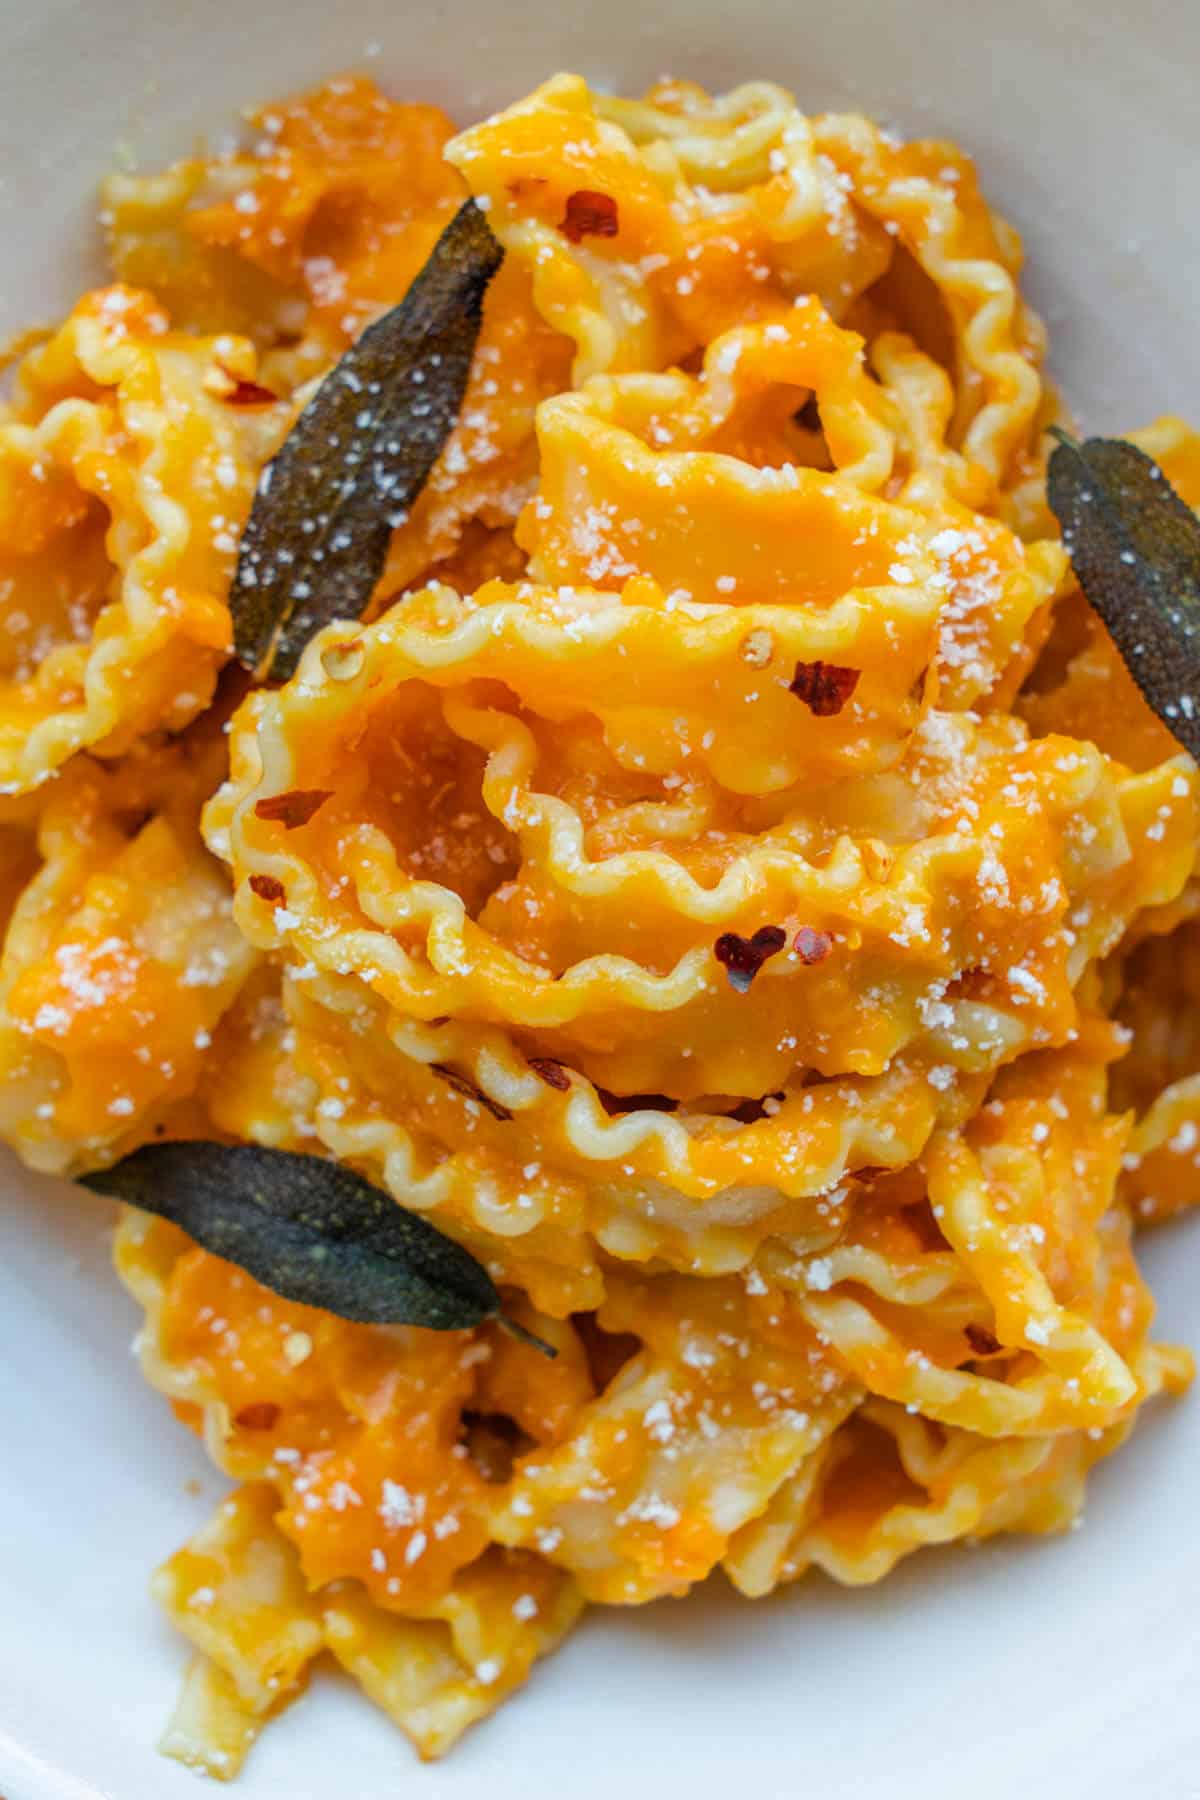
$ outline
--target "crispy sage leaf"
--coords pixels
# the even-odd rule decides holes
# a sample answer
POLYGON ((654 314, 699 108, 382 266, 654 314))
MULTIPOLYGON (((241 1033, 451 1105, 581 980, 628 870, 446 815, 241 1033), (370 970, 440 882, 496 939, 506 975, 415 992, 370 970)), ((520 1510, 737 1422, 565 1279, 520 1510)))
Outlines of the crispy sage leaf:
POLYGON ((1193 756, 1200 757, 1200 520, 1183 501, 1153 459, 1128 441, 1093 438, 1079 444, 1055 428, 1059 442, 1048 461, 1048 500, 1061 526, 1066 547, 1084 594, 1105 623, 1129 672, 1159 718, 1193 756))
MULTIPOLYGON (((144 1146, 111 1167, 82 1176, 82 1184, 164 1218, 181 1227, 199 1246, 235 1264, 278 1294, 356 1322, 406 1324, 441 1330, 467 1329, 500 1313, 500 1298, 488 1273, 467 1251, 348 1168, 325 1158, 250 1145, 223 1145, 209 1141, 184 1141, 144 1146)), ((511 1321, 502 1320, 508 1330, 552 1356, 556 1352, 511 1321)))
POLYGON ((261 476, 241 542, 230 598, 237 658, 249 667, 283 680, 291 675, 308 640, 331 620, 360 617, 382 573, 391 531, 404 522, 458 417, 480 328, 484 293, 504 254, 477 205, 468 200, 450 222, 403 301, 368 328, 326 377, 261 476))

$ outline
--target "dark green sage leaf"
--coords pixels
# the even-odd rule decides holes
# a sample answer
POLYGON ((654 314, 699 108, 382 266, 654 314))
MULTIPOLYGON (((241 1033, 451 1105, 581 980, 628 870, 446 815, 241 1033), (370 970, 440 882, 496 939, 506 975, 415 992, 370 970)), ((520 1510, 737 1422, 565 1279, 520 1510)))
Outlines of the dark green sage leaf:
POLYGON ((1178 495, 1154 460, 1128 441, 1093 438, 1079 444, 1055 428, 1059 441, 1048 462, 1048 500, 1061 526, 1066 547, 1084 594, 1105 623, 1129 672, 1159 718, 1193 756, 1200 757, 1200 520, 1178 495))
MULTIPOLYGON (((467 1329, 500 1313, 500 1298, 487 1272, 464 1248, 441 1234, 425 1218, 402 1209, 391 1196, 331 1159, 250 1145, 223 1145, 209 1141, 184 1141, 144 1146, 110 1167, 80 1177, 83 1185, 174 1222, 203 1248, 231 1262, 280 1295, 357 1322, 408 1324, 439 1330, 467 1329)), ((501 1322, 552 1357, 555 1351, 508 1320, 501 1322)))
POLYGON ((261 674, 290 677, 308 640, 331 620, 360 618, 382 573, 391 531, 404 522, 458 418, 480 327, 484 293, 504 254, 476 203, 468 200, 450 222, 403 301, 368 328, 326 377, 263 472, 242 538, 230 596, 237 658, 261 674))

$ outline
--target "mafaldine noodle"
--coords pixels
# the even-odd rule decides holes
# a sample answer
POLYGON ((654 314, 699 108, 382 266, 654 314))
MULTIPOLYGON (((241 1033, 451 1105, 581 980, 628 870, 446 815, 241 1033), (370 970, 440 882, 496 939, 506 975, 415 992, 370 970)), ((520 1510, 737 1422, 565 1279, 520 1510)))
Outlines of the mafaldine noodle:
MULTIPOLYGON (((136 1347, 144 1374, 231 1482, 229 1494, 153 1577, 153 1592, 194 1653, 163 1750, 225 1780, 331 1656, 428 1759, 505 1701, 591 1606, 679 1597, 718 1568, 750 1599, 818 1570, 851 1586, 878 1580, 915 1549, 1076 1524, 1092 1466, 1126 1440, 1146 1401, 1187 1389, 1190 1355, 1155 1339, 1137 1232, 1200 1201, 1200 775, 1185 745, 1193 697, 1167 717, 1146 699, 1076 577, 1047 495, 1048 427, 1071 424, 1043 373, 1044 331, 1020 294, 1021 245, 954 144, 904 141, 862 116, 806 114, 771 81, 716 95, 671 79, 626 100, 566 73, 458 136, 442 111, 348 77, 259 109, 238 147, 105 184, 111 279, 19 347, 0 421, 0 1135, 32 1168, 104 1182, 158 1145, 237 1146, 340 1165, 471 1256, 496 1304, 451 1329, 294 1296, 146 1209, 122 1209, 115 1266, 145 1316, 136 1347), (361 607, 313 635, 288 681, 234 663, 235 618, 260 573, 238 555, 247 518, 278 503, 276 452, 349 344, 408 293, 450 220, 474 203, 504 254, 475 320, 467 388, 427 481, 362 579, 361 607)), ((1188 506, 1200 506, 1200 437, 1169 413, 1131 437, 1188 506)), ((345 547, 334 503, 275 528, 272 576, 345 547)), ((327 488, 341 506, 367 476, 334 435, 327 488)), ((416 369, 406 429, 430 415, 437 359, 416 369)))

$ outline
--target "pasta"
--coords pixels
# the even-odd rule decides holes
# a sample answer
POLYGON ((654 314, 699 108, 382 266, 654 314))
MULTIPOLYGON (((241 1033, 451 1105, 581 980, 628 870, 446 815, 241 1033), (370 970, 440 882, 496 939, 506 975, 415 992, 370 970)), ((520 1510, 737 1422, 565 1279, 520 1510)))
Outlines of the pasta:
POLYGON ((109 1158, 160 1130, 198 1084, 214 1033, 259 960, 236 928, 226 884, 198 834, 197 805, 222 764, 220 729, 206 721, 169 749, 131 753, 114 766, 79 757, 48 789, 37 821, 36 867, 12 909, 0 963, 0 1115, 5 1136, 32 1166, 58 1173, 109 1158))
POLYGON ((229 631, 224 596, 256 469, 278 435, 278 416, 223 403, 220 390, 254 368, 254 348, 242 338, 197 339, 170 331, 166 314, 149 295, 117 285, 85 298, 60 331, 22 360, 1 441, 6 642, 1 663, 0 793, 20 793, 48 779, 79 749, 119 755, 151 730, 179 730, 202 712, 212 698, 229 631))
MULTIPOLYGON (((112 280, 20 353, 0 425, 0 1136, 36 1169, 84 1176, 157 1142, 244 1144, 341 1162, 470 1252, 503 1295, 503 1311, 461 1331, 348 1318, 278 1293, 149 1211, 122 1209, 115 1266, 143 1310, 140 1365, 234 1485, 211 1521, 157 1571, 153 1591, 195 1653, 163 1750, 226 1779, 328 1651, 429 1758, 514 1692, 590 1605, 681 1595, 719 1567, 750 1598, 818 1570, 848 1585, 877 1581, 916 1548, 1072 1525, 1093 1464, 1124 1442, 1146 1401, 1188 1387, 1190 1354, 1155 1340, 1135 1232, 1200 1201, 1200 1037, 1179 996, 1200 997, 1200 782, 1196 764, 1145 700, 1078 584, 1045 495, 1046 430, 1062 413, 1041 372, 1044 332, 1019 293, 1020 246, 954 145, 901 142, 863 117, 809 116, 767 81, 717 97, 675 80, 627 101, 565 74, 468 131, 351 77, 261 110, 245 145, 105 185, 112 280), (347 345, 407 291, 468 196, 502 245, 459 415, 356 616, 318 631, 289 681, 252 678, 231 663, 242 526, 271 490, 270 460, 347 345)), ((1200 507, 1200 437, 1172 416, 1133 434, 1190 506, 1200 507)))

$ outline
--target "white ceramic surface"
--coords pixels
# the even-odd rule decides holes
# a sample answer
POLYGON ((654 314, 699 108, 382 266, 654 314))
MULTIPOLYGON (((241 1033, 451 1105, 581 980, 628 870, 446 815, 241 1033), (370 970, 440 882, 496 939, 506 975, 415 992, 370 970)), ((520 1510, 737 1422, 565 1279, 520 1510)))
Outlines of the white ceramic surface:
MULTIPOLYGON (((773 0, 559 0, 509 11, 488 0, 430 9, 384 0, 0 0, 0 330, 55 313, 96 265, 89 192, 114 157, 151 161, 226 131, 236 107, 346 66, 367 65, 396 90, 439 100, 463 118, 500 103, 559 66, 629 89, 668 69, 719 86, 764 73, 792 84, 809 106, 862 106, 909 130, 957 136, 979 156, 989 190, 1026 234, 1033 292, 1055 331, 1055 365, 1081 418, 1094 428, 1130 425, 1172 408, 1200 418, 1200 225, 1191 195, 1200 169, 1193 81, 1200 65, 1198 0, 773 0)), ((329 1674, 254 1750, 240 1785, 241 1800, 517 1800, 745 1796, 773 1800, 818 1793, 846 1800, 1200 1800, 1200 1531, 1200 1398, 1152 1414, 1127 1450, 1095 1476, 1086 1527, 1069 1538, 918 1556, 879 1588, 847 1593, 816 1577, 770 1603, 745 1606, 717 1584, 686 1602, 593 1617, 524 1693, 438 1767, 421 1770, 398 1735, 351 1686, 329 1674)), ((145 1593, 146 1570, 194 1528, 221 1487, 196 1445, 141 1383, 128 1352, 135 1312, 107 1271, 106 1209, 0 1159, 0 1795, 5 1800, 169 1800, 197 1793, 191 1777, 152 1754, 185 1658, 145 1593)), ((1200 1343, 1200 1221, 1145 1244, 1165 1334, 1200 1343)))

